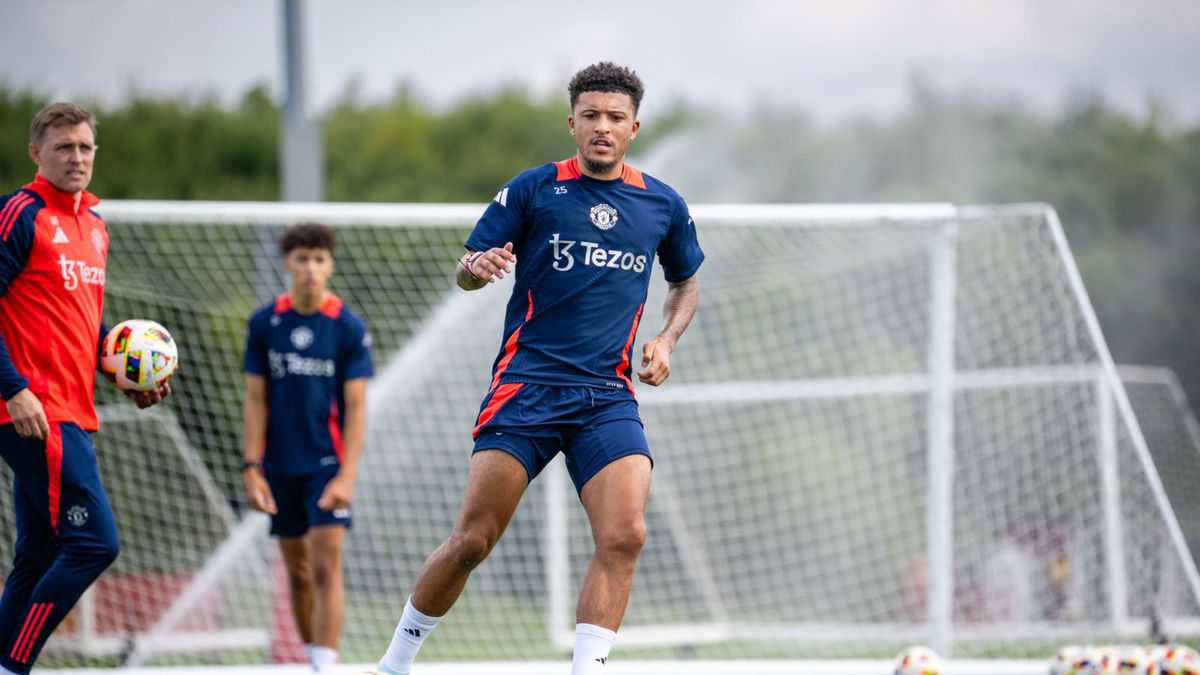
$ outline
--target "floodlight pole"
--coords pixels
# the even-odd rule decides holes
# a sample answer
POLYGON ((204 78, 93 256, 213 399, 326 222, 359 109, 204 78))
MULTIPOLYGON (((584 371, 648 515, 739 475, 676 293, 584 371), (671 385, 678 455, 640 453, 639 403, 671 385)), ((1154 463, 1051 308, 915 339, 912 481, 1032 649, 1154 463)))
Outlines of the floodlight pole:
POLYGON ((282 201, 302 201, 315 202, 324 200, 323 159, 320 129, 308 115, 306 102, 305 63, 306 52, 303 37, 304 0, 281 0, 284 51, 285 99, 281 115, 280 148, 281 186, 280 193, 282 201))

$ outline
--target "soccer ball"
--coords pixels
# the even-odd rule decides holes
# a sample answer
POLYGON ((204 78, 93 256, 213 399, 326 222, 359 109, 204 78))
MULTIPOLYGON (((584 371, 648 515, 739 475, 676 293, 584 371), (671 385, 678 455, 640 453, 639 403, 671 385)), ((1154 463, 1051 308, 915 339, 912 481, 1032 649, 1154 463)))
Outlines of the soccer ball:
POLYGON ((1051 673, 1058 675, 1107 675, 1116 672, 1117 657, 1112 647, 1096 647, 1089 645, 1064 647, 1055 658, 1051 665, 1051 673))
POLYGON ((1158 658, 1151 666, 1148 672, 1154 675, 1200 675, 1200 654, 1195 650, 1187 646, 1175 645, 1159 652, 1158 658))
POLYGON ((1049 671, 1050 675, 1075 675, 1078 663, 1089 653, 1090 647, 1075 645, 1068 645, 1059 649, 1055 655, 1051 659, 1049 671))
POLYGON ((1117 673, 1120 660, 1119 656, 1120 648, 1112 645, 1105 645, 1096 649, 1093 653, 1094 658, 1089 670, 1085 670, 1081 672, 1098 675, 1104 675, 1117 673))
POLYGON ((906 649, 897 655, 893 675, 939 675, 941 671, 941 664, 940 657, 932 649, 922 646, 914 646, 906 649))
POLYGON ((1145 648, 1139 645, 1124 645, 1116 648, 1110 655, 1114 662, 1112 672, 1120 674, 1127 674, 1146 675, 1150 667, 1151 662, 1145 648))
POLYGON ((122 322, 111 329, 104 339, 101 347, 100 366, 105 376, 121 390, 132 391, 151 391, 162 385, 175 370, 178 364, 178 350, 175 342, 167 330, 159 324, 148 320, 134 319, 122 322))

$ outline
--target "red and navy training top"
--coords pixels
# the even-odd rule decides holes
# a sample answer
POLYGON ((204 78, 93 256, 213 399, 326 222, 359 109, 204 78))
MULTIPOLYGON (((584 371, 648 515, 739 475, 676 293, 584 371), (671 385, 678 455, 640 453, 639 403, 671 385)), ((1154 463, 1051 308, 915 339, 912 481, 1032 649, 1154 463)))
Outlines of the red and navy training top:
POLYGON ((598 180, 582 174, 577 157, 527 170, 506 184, 487 208, 464 244, 469 251, 483 251, 512 242, 517 260, 513 292, 507 306, 503 340, 493 368, 492 389, 511 381, 555 385, 589 385, 627 391, 632 398, 633 347, 647 294, 654 257, 658 257, 668 282, 684 281, 696 273, 704 258, 686 203, 671 187, 627 165, 618 179, 598 180))

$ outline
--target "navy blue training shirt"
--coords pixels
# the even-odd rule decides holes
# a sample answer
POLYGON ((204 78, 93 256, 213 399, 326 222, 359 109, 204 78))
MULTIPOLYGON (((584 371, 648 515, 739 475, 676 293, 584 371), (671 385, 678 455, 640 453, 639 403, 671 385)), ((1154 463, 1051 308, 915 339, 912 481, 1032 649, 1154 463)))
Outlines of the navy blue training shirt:
POLYGON ((494 365, 492 387, 509 382, 561 385, 594 385, 633 392, 631 352, 647 294, 653 259, 657 254, 668 282, 684 281, 694 275, 704 259, 686 203, 670 186, 626 165, 620 178, 602 181, 582 174, 577 157, 527 170, 503 187, 481 217, 464 245, 470 251, 483 251, 512 242, 517 260, 514 289, 507 306, 503 342, 494 365))
POLYGON ((344 427, 344 384, 348 380, 373 376, 369 349, 370 339, 363 320, 344 306, 339 298, 330 294, 316 314, 302 314, 293 309, 290 296, 285 294, 250 316, 243 372, 263 376, 266 380, 268 415, 264 470, 278 474, 300 475, 316 473, 327 467, 340 465, 342 454, 342 431, 344 427))

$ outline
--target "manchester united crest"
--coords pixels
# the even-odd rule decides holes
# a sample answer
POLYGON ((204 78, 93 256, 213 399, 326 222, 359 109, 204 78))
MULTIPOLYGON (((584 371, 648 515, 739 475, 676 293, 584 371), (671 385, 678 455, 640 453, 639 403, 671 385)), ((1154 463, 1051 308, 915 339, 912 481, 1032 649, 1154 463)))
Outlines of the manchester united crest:
POLYGON ((107 244, 107 238, 103 232, 98 228, 93 228, 91 232, 91 240, 94 247, 97 252, 102 253, 105 251, 107 244))
POLYGON ((593 224, 598 228, 602 230, 608 230, 612 228, 618 220, 617 210, 613 207, 607 204, 601 203, 591 208, 590 213, 590 218, 593 224))
POLYGON ((78 505, 73 505, 68 510, 66 514, 67 519, 70 524, 77 527, 83 526, 87 521, 89 517, 88 511, 84 506, 78 505))
POLYGON ((312 330, 305 326, 298 326, 291 332, 290 339, 294 347, 299 350, 307 349, 313 342, 314 338, 314 334, 312 330))

